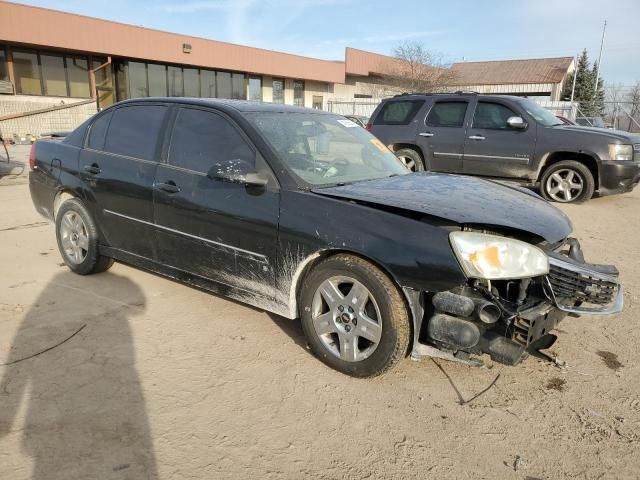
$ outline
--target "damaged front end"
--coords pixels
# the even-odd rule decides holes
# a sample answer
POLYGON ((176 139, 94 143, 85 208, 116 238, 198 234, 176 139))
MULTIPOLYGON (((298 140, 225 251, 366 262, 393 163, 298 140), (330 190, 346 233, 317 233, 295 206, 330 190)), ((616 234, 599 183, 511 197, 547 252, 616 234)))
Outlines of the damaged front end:
POLYGON ((623 289, 618 280, 618 270, 613 266, 586 263, 577 239, 569 238, 555 245, 543 244, 540 248, 548 258, 548 273, 528 278, 498 279, 469 278, 466 284, 448 291, 434 293, 405 291, 410 301, 415 320, 412 358, 417 359, 427 356, 441 358, 479 366, 483 364, 476 356, 487 353, 495 362, 511 365, 517 364, 529 353, 549 359, 541 350, 548 348, 555 342, 556 336, 550 333, 565 316, 602 315, 617 313, 623 310, 623 289))

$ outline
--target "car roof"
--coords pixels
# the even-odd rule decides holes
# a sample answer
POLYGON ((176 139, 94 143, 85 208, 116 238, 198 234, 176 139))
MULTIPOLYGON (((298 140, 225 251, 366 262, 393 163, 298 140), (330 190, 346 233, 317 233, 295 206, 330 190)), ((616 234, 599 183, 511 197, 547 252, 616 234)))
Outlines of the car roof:
POLYGON ((115 105, 121 105, 139 103, 155 102, 187 104, 203 106, 226 109, 233 109, 241 113, 258 112, 289 113, 302 113, 331 114, 320 110, 289 105, 254 101, 210 98, 186 97, 146 97, 144 98, 133 99, 122 101, 115 105))

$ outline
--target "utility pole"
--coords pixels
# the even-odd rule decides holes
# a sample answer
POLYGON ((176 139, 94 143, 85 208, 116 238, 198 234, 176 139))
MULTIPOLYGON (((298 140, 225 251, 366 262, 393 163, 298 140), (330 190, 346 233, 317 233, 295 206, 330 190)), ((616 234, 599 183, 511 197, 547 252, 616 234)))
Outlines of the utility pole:
POLYGON ((599 74, 601 65, 603 48, 605 37, 606 28, 607 24, 606 19, 604 22, 600 49, 597 66, 596 73, 596 77, 594 89, 594 99, 597 94, 598 90, 599 80, 599 74))

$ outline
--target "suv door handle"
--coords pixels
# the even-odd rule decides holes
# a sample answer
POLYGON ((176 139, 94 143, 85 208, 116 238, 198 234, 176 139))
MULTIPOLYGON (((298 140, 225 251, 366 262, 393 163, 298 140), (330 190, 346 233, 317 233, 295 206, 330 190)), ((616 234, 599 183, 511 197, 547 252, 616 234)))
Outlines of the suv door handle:
POLYGON ((486 137, 479 135, 471 135, 473 136, 469 136, 468 139, 475 140, 479 141, 487 139, 486 138, 486 137))
POLYGON ((153 188, 164 191, 168 193, 176 193, 180 192, 180 188, 172 181, 169 181, 165 183, 155 183, 153 188))
POLYGON ((97 174, 101 173, 101 169, 99 168, 98 164, 94 163, 92 165, 88 165, 84 167, 84 170, 89 173, 93 175, 97 175, 97 174))
POLYGON ((423 132, 418 134, 421 136, 428 137, 433 137, 434 135, 433 133, 429 132, 423 132))

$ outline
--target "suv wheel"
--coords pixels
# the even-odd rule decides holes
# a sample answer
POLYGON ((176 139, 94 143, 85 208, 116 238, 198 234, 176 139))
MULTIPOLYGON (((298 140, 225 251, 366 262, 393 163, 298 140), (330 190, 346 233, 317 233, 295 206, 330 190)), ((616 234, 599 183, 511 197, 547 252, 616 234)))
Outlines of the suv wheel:
POLYGON ((56 236, 59 249, 65 263, 73 272, 83 275, 102 272, 107 270, 113 265, 113 259, 100 255, 98 249, 98 235, 96 225, 87 209, 80 200, 74 198, 66 201, 60 206, 56 218, 56 236))
POLYGON ((393 282, 379 269, 361 258, 345 254, 341 254, 329 258, 316 266, 306 279, 301 296, 301 318, 303 329, 311 349, 318 358, 332 368, 356 377, 369 377, 379 375, 394 366, 407 352, 410 334, 409 314, 400 292, 393 282))
POLYGON ((418 152, 412 149, 401 149, 395 152, 396 157, 410 170, 414 172, 423 171, 425 170, 424 162, 422 158, 418 152))
POLYGON ((580 203, 588 200, 593 196, 595 185, 593 176, 589 169, 583 164, 579 162, 571 160, 565 160, 557 163, 548 168, 543 175, 541 181, 541 191, 546 200, 564 203, 580 203))

